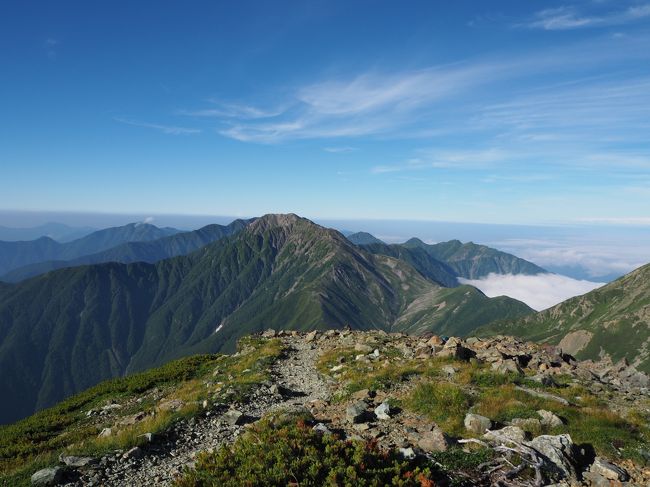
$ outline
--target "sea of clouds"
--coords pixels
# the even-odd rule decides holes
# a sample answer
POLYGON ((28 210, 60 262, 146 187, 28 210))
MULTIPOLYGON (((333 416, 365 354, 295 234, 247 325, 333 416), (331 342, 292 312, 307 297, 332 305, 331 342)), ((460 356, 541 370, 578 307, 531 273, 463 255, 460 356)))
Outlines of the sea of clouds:
POLYGON ((522 301, 537 311, 543 310, 572 297, 584 294, 605 284, 591 281, 574 279, 566 276, 548 273, 546 274, 528 275, 496 274, 492 273, 480 279, 471 280, 467 279, 458 279, 462 283, 476 287, 489 297, 506 296, 522 301))

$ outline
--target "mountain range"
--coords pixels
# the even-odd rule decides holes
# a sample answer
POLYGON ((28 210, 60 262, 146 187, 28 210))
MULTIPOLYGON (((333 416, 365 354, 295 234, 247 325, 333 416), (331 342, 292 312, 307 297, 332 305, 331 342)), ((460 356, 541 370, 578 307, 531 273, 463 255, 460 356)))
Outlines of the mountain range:
POLYGON ((294 215, 268 215, 250 223, 236 233, 209 244, 190 254, 148 263, 106 263, 60 269, 16 284, 0 286, 0 391, 13 400, 0 403, 0 422, 8 422, 55 403, 104 379, 146 369, 179 357, 197 353, 233 350, 238 337, 268 328, 304 330, 350 327, 359 330, 378 329, 391 332, 465 334, 492 321, 512 319, 533 313, 527 305, 507 297, 489 298, 471 286, 444 287, 401 258, 368 251, 351 243, 340 233, 294 215))
MULTIPOLYGON (((153 263, 163 259, 181 255, 185 255, 219 239, 236 233, 246 226, 252 220, 236 220, 227 225, 211 224, 194 231, 184 232, 176 231, 167 236, 152 238, 156 232, 151 232, 136 234, 125 234, 122 230, 134 226, 118 227, 106 230, 117 234, 113 240, 127 240, 100 252, 84 255, 68 260, 51 260, 41 261, 13 269, 0 278, 6 282, 16 282, 61 268, 109 262, 119 262, 123 263, 140 262, 153 263)), ((170 233, 170 229, 162 229, 164 233, 170 233)), ((94 234, 86 238, 88 241, 94 234)))
POLYGON ((119 227, 114 227, 100 230, 70 242, 60 243, 49 237, 44 236, 32 241, 0 241, 0 276, 20 267, 40 262, 56 260, 70 260, 83 256, 100 252, 130 241, 149 241, 179 233, 179 230, 171 228, 161 228, 145 223, 134 223, 119 227))
POLYGON ((0 226, 0 241, 20 241, 33 240, 45 236, 62 243, 67 242, 81 238, 95 231, 95 228, 87 227, 75 227, 56 222, 49 222, 33 227, 14 227, 0 226))
POLYGON ((499 321, 479 330, 479 334, 487 335, 504 334, 518 336, 529 340, 557 344, 565 351, 581 359, 598 359, 608 355, 615 361, 625 359, 637 366, 641 370, 650 372, 650 263, 602 287, 581 296, 574 297, 544 311, 515 320, 499 321))

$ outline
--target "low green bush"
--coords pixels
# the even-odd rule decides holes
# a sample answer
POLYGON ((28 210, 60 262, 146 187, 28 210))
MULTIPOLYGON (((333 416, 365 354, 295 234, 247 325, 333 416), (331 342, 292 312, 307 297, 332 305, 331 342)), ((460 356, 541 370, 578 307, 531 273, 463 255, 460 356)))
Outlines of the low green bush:
POLYGON ((374 443, 358 441, 343 441, 332 435, 319 435, 302 421, 276 426, 269 420, 263 420, 232 444, 215 452, 200 454, 194 470, 187 469, 176 483, 176 487, 225 487, 282 486, 344 486, 348 487, 367 486, 413 486, 430 487, 434 485, 431 470, 419 460, 406 460, 398 452, 379 450, 374 443))

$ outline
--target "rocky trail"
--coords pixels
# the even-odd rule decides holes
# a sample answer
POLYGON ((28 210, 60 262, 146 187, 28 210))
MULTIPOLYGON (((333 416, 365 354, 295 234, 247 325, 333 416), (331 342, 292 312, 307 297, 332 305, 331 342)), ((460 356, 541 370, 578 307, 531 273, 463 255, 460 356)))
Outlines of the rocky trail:
POLYGON ((198 452, 213 450, 232 442, 244 431, 245 425, 255 421, 273 410, 289 409, 330 398, 330 386, 316 370, 315 364, 319 354, 318 349, 306 341, 286 341, 285 355, 272 365, 271 374, 272 379, 254 391, 247 402, 230 407, 219 405, 194 418, 177 423, 164 437, 155 439, 146 447, 103 457, 100 461, 101 469, 92 470, 66 486, 105 485, 125 487, 155 485, 163 486, 170 485, 174 478, 187 466, 191 466, 198 452))

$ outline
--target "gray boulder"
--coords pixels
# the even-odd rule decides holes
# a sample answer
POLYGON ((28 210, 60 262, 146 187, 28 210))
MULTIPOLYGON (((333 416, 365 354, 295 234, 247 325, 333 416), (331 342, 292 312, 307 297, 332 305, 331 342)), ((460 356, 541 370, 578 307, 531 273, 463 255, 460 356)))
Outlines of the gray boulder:
POLYGON ((36 472, 31 476, 31 484, 35 486, 53 486, 59 483, 63 480, 64 470, 60 467, 52 467, 43 469, 36 472))
POLYGON ((546 470, 554 478, 564 479, 576 477, 576 454, 575 447, 570 435, 566 434, 556 436, 548 435, 542 435, 535 438, 526 444, 541 454, 545 463, 546 470))
POLYGON ((524 442, 526 438, 526 434, 524 430, 517 426, 507 426, 498 430, 489 430, 483 435, 483 439, 494 442, 503 444, 514 443, 520 443, 524 442))
POLYGON ((561 426, 564 424, 562 420, 558 416, 551 412, 546 410, 538 410, 537 413, 541 418, 541 425, 546 426, 551 428, 561 426))
POLYGON ((358 401, 349 405, 346 409, 346 419, 350 422, 355 423, 359 423, 363 422, 366 416, 366 412, 367 404, 365 401, 358 401))
POLYGON ((71 467, 77 468, 84 467, 97 464, 98 463, 98 459, 92 457, 88 457, 68 456, 61 454, 59 457, 59 461, 64 464, 71 467))
POLYGON ((231 426, 242 424, 244 416, 243 413, 235 409, 230 409, 223 414, 223 418, 226 423, 231 426))
POLYGON ((477 414, 469 413, 465 416, 464 425, 466 430, 476 434, 484 434, 487 430, 491 428, 492 424, 491 420, 488 418, 477 414))
POLYGON ((391 410, 389 405, 388 402, 384 401, 376 408, 375 407, 374 413, 377 418, 381 420, 387 420, 391 418, 391 410))
POLYGON ((450 445, 450 441, 446 434, 439 428, 435 427, 430 431, 423 434, 417 442, 418 447, 426 452, 437 452, 446 451, 450 445))
POLYGON ((625 481, 629 480, 629 475, 626 470, 599 457, 597 457, 594 461, 589 470, 594 473, 612 481, 625 481))

